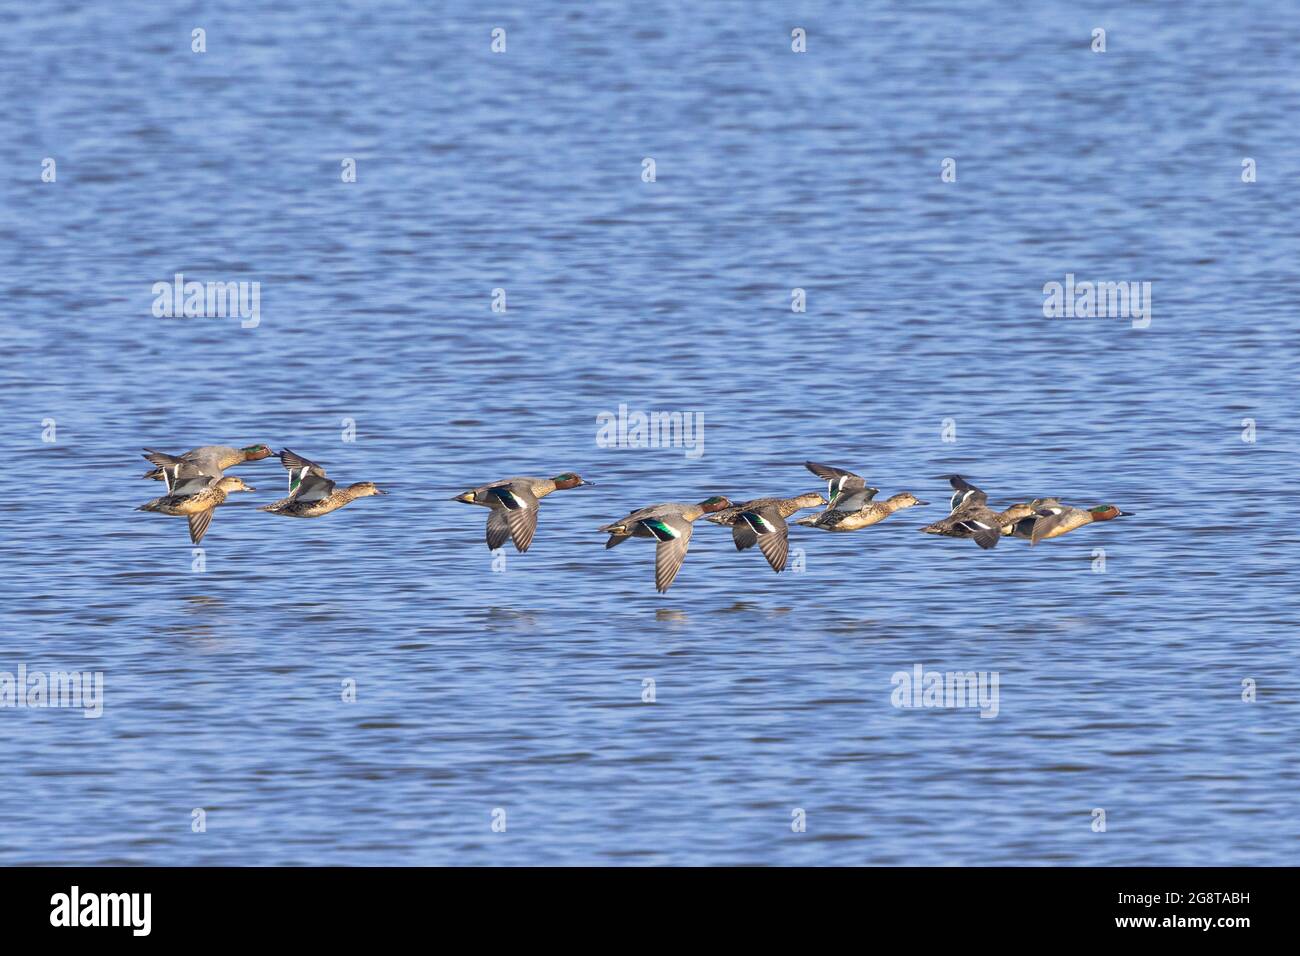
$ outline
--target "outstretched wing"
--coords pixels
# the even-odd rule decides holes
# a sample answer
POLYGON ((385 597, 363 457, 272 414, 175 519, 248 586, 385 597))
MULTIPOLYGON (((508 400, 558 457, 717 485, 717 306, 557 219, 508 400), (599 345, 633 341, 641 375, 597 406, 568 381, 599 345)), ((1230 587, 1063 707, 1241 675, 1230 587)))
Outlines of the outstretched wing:
POLYGON ((279 456, 282 466, 289 472, 288 485, 288 493, 293 496, 303 480, 309 475, 313 475, 323 478, 327 475, 321 466, 286 448, 281 451, 279 456))
POLYGON ((978 506, 987 504, 987 495, 981 490, 968 482, 958 474, 942 476, 947 479, 954 490, 950 504, 950 515, 964 508, 978 506))
POLYGON ((657 541, 655 576, 657 592, 666 592, 678 573, 688 550, 692 529, 691 523, 677 514, 643 519, 641 523, 657 541))
POLYGON ((989 522, 983 518, 973 518, 958 523, 961 528, 965 529, 982 549, 991 549, 996 547, 1002 535, 1002 531, 1000 526, 989 522))
POLYGON ((1058 509, 1043 509, 1038 512, 1038 516, 1033 524, 1030 536, 1031 545, 1035 544, 1049 536, 1050 532, 1075 519, 1074 512, 1078 509, 1068 508, 1058 509))
POLYGON ((214 514, 216 508, 210 508, 201 512, 190 514, 188 518, 189 531, 192 543, 198 545, 206 532, 214 514))
POLYGON ((838 504, 837 500, 841 495, 852 494, 866 495, 851 510, 857 510, 877 493, 877 489, 870 488, 862 477, 846 470, 809 461, 804 464, 809 471, 828 481, 828 506, 838 504))
POLYGON ((849 471, 830 466, 809 461, 805 461, 805 467, 817 476, 829 481, 839 478, 848 477, 861 477, 849 471))
POLYGON ((505 510, 493 508, 488 513, 486 532, 486 541, 488 549, 494 551, 502 547, 510 537, 510 529, 505 510))
POLYGON ((161 468, 180 463, 183 460, 181 456, 175 456, 146 447, 145 452, 142 456, 151 463, 161 468))
POLYGON ((507 520, 510 536, 518 552, 522 553, 528 550, 536 530, 538 511, 536 507, 513 510, 504 512, 507 520))
POLYGON ((737 522, 737 527, 743 522, 755 536, 759 548, 775 572, 780 573, 786 565, 788 553, 788 527, 776 506, 767 506, 762 508, 742 511, 737 522))
POLYGON ((758 537, 750 525, 738 516, 733 526, 733 538, 738 551, 746 550, 758 542, 758 537))
POLYGON ((502 513, 506 521, 510 536, 517 550, 522 553, 527 551, 535 534, 539 504, 538 500, 533 493, 518 482, 511 482, 487 488, 487 495, 492 500, 494 513, 502 513))

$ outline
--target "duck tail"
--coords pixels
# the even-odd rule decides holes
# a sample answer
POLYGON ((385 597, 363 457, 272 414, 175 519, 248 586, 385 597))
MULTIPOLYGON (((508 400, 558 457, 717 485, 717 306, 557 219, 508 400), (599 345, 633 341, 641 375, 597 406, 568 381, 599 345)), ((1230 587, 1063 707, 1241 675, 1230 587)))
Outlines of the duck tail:
POLYGON ((605 544, 605 548, 609 549, 628 539, 631 535, 627 532, 625 524, 612 524, 597 529, 602 532, 607 532, 611 535, 605 544))

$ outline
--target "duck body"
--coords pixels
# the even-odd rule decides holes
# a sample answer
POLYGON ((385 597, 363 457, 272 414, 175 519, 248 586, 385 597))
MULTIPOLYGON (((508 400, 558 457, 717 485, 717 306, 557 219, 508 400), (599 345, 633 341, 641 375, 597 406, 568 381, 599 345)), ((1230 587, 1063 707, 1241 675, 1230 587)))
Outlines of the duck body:
POLYGON ((1013 528, 1012 535, 1019 538, 1032 539, 1033 528, 1039 517, 1057 514, 1066 508, 1057 497, 1033 499, 1029 504, 1034 509, 1035 514, 1018 520, 1013 528))
POLYGON ((1070 507, 1062 507, 1057 510, 1046 508, 1041 509, 1030 530, 1031 546, 1042 540, 1058 537, 1091 523, 1110 520, 1127 514, 1114 505, 1100 505, 1085 509, 1070 507))
POLYGON ((898 511, 911 507, 929 504, 904 491, 879 502, 868 500, 853 494, 841 495, 838 501, 816 516, 809 516, 799 519, 796 524, 818 528, 825 531, 838 532, 855 531, 879 523, 898 511))
POLYGON ((155 480, 165 480, 165 474, 169 469, 174 473, 177 466, 192 466, 197 473, 221 477, 226 469, 245 462, 260 460, 273 454, 270 448, 262 443, 240 448, 229 446, 201 446, 176 457, 147 447, 144 457, 156 466, 142 477, 155 480))
POLYGON ((339 509, 359 498, 387 493, 377 488, 373 482, 359 482, 339 489, 333 481, 318 478, 305 480, 300 487, 301 494, 296 494, 258 509, 283 516, 303 518, 319 517, 339 509))
POLYGON ((214 509, 225 502, 230 493, 257 490, 248 486, 238 476, 218 477, 199 474, 176 481, 167 478, 169 484, 168 493, 141 506, 137 510, 188 518, 191 540, 195 545, 200 542, 210 524, 214 509))
POLYGON ((788 527, 785 521, 800 510, 827 505, 827 499, 817 492, 787 498, 770 497, 754 499, 705 515, 706 520, 718 524, 732 527, 734 541, 738 551, 743 551, 757 544, 775 572, 780 573, 786 565, 788 556, 788 527))
POLYGON ((677 575, 687 552, 692 531, 692 523, 703 515, 720 511, 732 507, 732 503, 724 496, 714 496, 697 504, 667 503, 652 506, 635 511, 620 520, 601 527, 597 530, 610 534, 605 546, 607 550, 631 537, 652 538, 657 542, 655 578, 657 592, 666 592, 677 575))
POLYGON ((1028 503, 1018 503, 1001 512, 987 506, 987 494, 958 475, 940 476, 949 480, 954 492, 950 502, 952 509, 949 516, 920 529, 926 533, 962 538, 973 538, 982 549, 993 549, 1003 535, 1013 533, 1018 521, 1034 515, 1034 508, 1028 503))
POLYGON ((326 477, 323 467, 285 448, 280 454, 281 463, 289 473, 288 496, 258 509, 277 515, 300 518, 312 518, 331 513, 359 498, 387 494, 368 481, 341 487, 326 477))
POLYGON ((501 480, 473 488, 451 499, 492 509, 487 519, 486 542, 489 550, 495 550, 503 546, 507 539, 511 540, 520 554, 527 551, 534 536, 541 499, 556 491, 592 484, 569 471, 553 478, 518 477, 501 480))
POLYGON ((983 504, 965 507, 949 517, 924 528, 926 532, 961 538, 973 538, 982 549, 995 548, 1002 536, 1012 534, 1018 521, 1033 514, 1032 508, 1026 503, 1019 503, 999 512, 983 504))

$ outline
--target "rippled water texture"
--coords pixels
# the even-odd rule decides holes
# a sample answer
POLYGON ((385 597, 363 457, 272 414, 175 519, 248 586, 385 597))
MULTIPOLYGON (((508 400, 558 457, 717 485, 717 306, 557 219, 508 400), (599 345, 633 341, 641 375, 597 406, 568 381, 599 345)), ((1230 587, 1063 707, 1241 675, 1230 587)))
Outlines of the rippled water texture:
POLYGON ((6 2, 0 88, 1 316, 0 670, 102 670, 103 717, 56 709, 1 709, 0 862, 18 863, 315 864, 1240 864, 1295 864, 1299 830, 1296 631, 1297 123, 1298 4, 848 4, 368 3, 334 6, 283 0, 262 5, 98 4, 73 12, 6 2), (704 521, 672 591, 656 595, 649 542, 604 551, 596 527, 650 502, 818 491, 805 458, 851 467, 889 494, 906 489, 933 503, 852 535, 790 532, 803 569, 779 575, 704 521), (390 491, 313 522, 257 512, 284 489, 274 458, 239 469, 255 487, 217 512, 197 574, 182 520, 132 510, 155 494, 139 449, 258 441, 307 454, 343 483, 371 479, 390 491), (967 474, 1000 504, 1042 494, 1136 513, 1035 546, 1010 538, 994 551, 916 532, 945 513, 947 471, 967 474), (448 499, 480 481, 568 470, 598 483, 546 499, 533 548, 494 571, 479 511, 448 499), (152 285, 180 274, 202 281, 260 281, 260 321, 154 318, 152 285), (998 672, 999 712, 893 707, 893 673, 924 669, 998 672), (1082 280, 1152 283, 1150 327, 1119 318, 1044 318, 1044 284, 1082 280), (596 416, 623 406, 703 415, 704 450, 598 446, 596 416), (190 52, 193 28, 205 28, 207 53, 190 52), (807 53, 791 52, 793 28, 807 30, 807 53))

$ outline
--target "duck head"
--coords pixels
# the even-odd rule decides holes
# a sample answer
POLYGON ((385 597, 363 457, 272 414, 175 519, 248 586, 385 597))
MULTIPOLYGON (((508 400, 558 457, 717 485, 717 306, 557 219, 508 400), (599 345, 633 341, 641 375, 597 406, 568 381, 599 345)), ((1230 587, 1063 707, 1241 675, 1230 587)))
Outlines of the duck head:
POLYGON ((354 497, 362 497, 378 495, 385 495, 388 493, 378 488, 373 482, 367 481, 351 484, 348 489, 349 493, 354 497))
POLYGON ((261 460, 274 454, 270 448, 264 444, 256 444, 239 449, 241 450, 245 461, 250 461, 261 460))
POLYGON ((594 485, 594 482, 587 481, 583 479, 575 473, 570 472, 566 472, 551 479, 557 490, 563 490, 585 485, 594 485))
POLYGON ((1116 506, 1112 504, 1095 506, 1088 509, 1092 516, 1092 521, 1099 521, 1110 520, 1122 516, 1127 516, 1133 514, 1123 512, 1116 506))
POLYGON ((257 490, 245 484, 243 480, 236 476, 225 476, 218 481, 216 486, 228 494, 235 492, 252 492, 257 490))
POLYGON ((828 504, 827 498, 821 494, 816 492, 812 492, 799 495, 793 499, 799 509, 804 509, 820 507, 828 504))
POLYGON ((1037 514, 1037 510, 1033 507, 1032 503, 1025 502, 1011 505, 1003 514, 1003 517, 1006 521, 1011 522, 1017 521, 1037 514))
POLYGON ((893 495, 886 501, 896 509, 917 506, 924 506, 929 504, 929 502, 919 500, 913 494, 906 492, 893 495))
POLYGON ((732 506, 731 500, 724 496, 713 496, 698 503, 703 513, 711 513, 723 510, 732 506))

